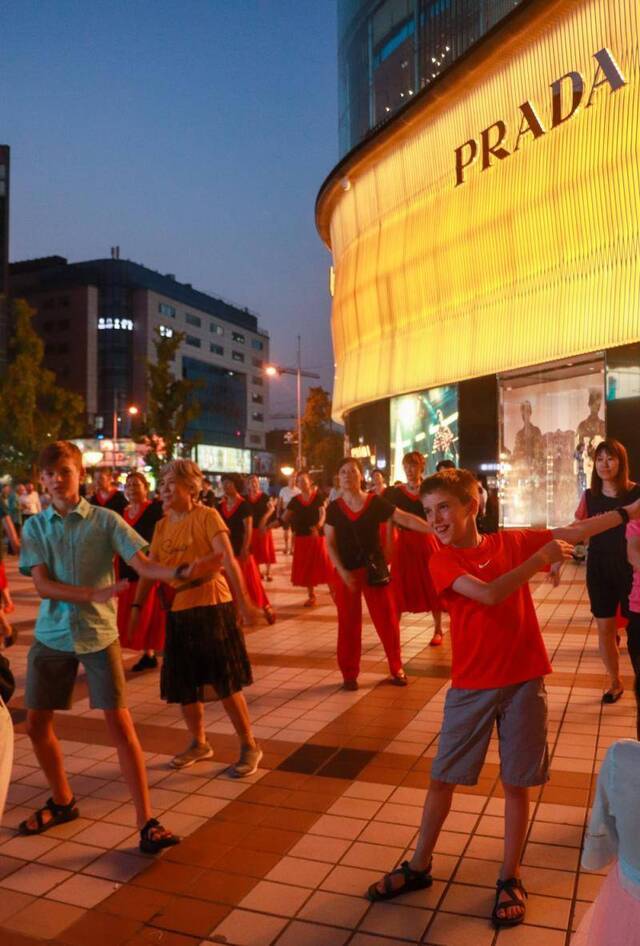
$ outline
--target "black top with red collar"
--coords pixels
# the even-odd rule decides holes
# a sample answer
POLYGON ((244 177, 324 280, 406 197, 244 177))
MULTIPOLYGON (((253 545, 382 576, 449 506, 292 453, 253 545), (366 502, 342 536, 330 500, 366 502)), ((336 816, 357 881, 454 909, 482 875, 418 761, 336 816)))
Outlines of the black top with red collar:
MULTIPOLYGON (((253 528, 258 528, 267 510, 269 502, 269 496, 262 491, 254 497, 247 495, 246 499, 251 509, 253 524, 253 528)), ((273 519, 275 514, 272 514, 264 525, 266 526, 273 519)))
POLYGON ((374 494, 368 494, 364 504, 359 513, 354 513, 341 497, 329 504, 326 517, 326 523, 334 528, 339 558, 344 568, 349 571, 364 567, 372 553, 381 552, 379 525, 392 517, 394 512, 394 506, 386 500, 374 494))
MULTIPOLYGON (((140 514, 135 519, 130 516, 128 505, 123 511, 123 517, 130 526, 150 544, 152 539, 156 524, 164 516, 162 502, 153 501, 146 504, 140 514)), ((124 560, 118 556, 116 560, 116 567, 118 579, 127 579, 131 581, 136 581, 140 578, 136 571, 128 566, 124 560)))
MULTIPOLYGON (((410 513, 426 521, 426 514, 420 498, 418 494, 413 494, 406 485, 403 484, 395 487, 391 487, 386 491, 385 498, 397 508, 410 513)), ((401 529, 405 527, 400 526, 401 529)))
MULTIPOLYGON (((324 504, 324 500, 317 488, 311 495, 308 501, 304 500, 301 494, 293 497, 287 507, 287 511, 291 516, 291 526, 295 535, 302 537, 311 536, 313 528, 317 526, 320 519, 321 510, 324 504)), ((322 529, 318 534, 323 534, 322 529)))
POLYGON ((122 516, 127 505, 127 500, 123 492, 115 488, 109 494, 106 500, 99 499, 97 492, 92 495, 89 501, 91 505, 111 509, 122 516))
POLYGON ((244 521, 248 518, 252 518, 252 507, 243 497, 239 496, 232 507, 228 508, 226 502, 223 498, 217 503, 215 507, 222 517, 230 531, 230 540, 235 557, 239 555, 242 549, 245 533, 244 521))

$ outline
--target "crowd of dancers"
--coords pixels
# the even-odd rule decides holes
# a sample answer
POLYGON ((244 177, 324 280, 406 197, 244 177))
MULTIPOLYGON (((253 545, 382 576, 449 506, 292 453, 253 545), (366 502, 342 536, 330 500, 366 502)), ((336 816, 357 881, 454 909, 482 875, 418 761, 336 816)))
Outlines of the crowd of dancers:
MULTIPOLYGON (((223 475, 221 497, 205 489, 201 470, 190 460, 174 460, 165 467, 154 499, 141 472, 128 474, 123 494, 113 485, 109 471, 99 472, 89 501, 81 495, 84 472, 78 447, 62 440, 43 449, 38 466, 51 503, 25 523, 19 539, 21 571, 32 578, 41 600, 26 678, 27 729, 52 796, 18 827, 23 835, 39 834, 79 816, 54 723, 55 710, 70 708, 78 665, 85 669, 91 707, 103 710, 136 810, 142 851, 153 854, 180 841, 153 816, 142 752, 128 709, 121 648, 139 651, 135 672, 155 668, 161 652, 160 697, 181 707, 189 742, 171 761, 174 768, 185 768, 215 755, 205 730, 204 703, 220 700, 238 737, 239 755, 228 775, 243 779, 255 773, 263 756, 253 733, 244 691, 253 677, 242 625, 277 621, 266 589, 276 557, 273 529, 282 527, 285 556, 291 555, 291 585, 305 590, 304 608, 318 605, 318 587, 327 586, 337 610, 337 660, 345 691, 359 689, 363 598, 385 653, 391 685, 405 687, 410 683, 402 661, 400 626, 402 613, 432 614, 431 647, 442 645, 446 612, 451 639, 451 681, 415 853, 368 889, 370 900, 386 900, 430 885, 433 850, 448 813, 456 784, 475 785, 497 722, 505 806, 504 857, 491 918, 497 928, 523 923, 527 894, 519 872, 529 815, 529 791, 549 779, 545 676, 552 672, 527 582, 539 571, 549 568, 553 582, 576 543, 590 540, 587 586, 610 684, 601 701, 611 704, 622 698, 617 635, 625 623, 638 691, 640 636, 640 487, 630 481, 626 451, 617 441, 605 440, 596 450, 592 483, 580 502, 574 522, 563 528, 479 531, 478 522, 486 499, 475 475, 450 463, 425 479, 425 457, 414 451, 404 457, 405 482, 387 486, 378 470, 367 487, 359 460, 347 456, 338 466, 336 486, 328 498, 304 470, 293 477, 277 501, 262 491, 257 476, 223 475)), ((586 866, 619 860, 578 934, 580 944, 629 943, 629 908, 640 930, 640 844, 620 847, 615 821, 625 813, 621 792, 638 783, 638 743, 625 740, 607 756, 584 852, 586 866), (625 937, 615 927, 615 913, 626 916, 625 937), (626 767, 628 778, 621 786, 619 773, 626 767)), ((1 697, 0 812, 8 781, 9 729, 1 697)), ((4 569, 0 569, 5 638, 10 599, 4 569)))

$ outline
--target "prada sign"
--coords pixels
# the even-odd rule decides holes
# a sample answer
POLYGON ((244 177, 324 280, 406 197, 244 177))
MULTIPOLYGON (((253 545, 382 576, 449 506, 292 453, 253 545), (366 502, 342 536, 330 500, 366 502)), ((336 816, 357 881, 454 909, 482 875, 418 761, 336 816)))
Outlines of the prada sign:
MULTIPOLYGON (((504 120, 498 120, 483 130, 477 138, 471 138, 455 150, 456 188, 466 182, 466 174, 474 165, 479 164, 481 173, 497 162, 504 160, 517 152, 527 137, 537 140, 562 125, 574 116, 585 100, 586 88, 585 79, 580 72, 571 71, 551 83, 550 117, 542 118, 534 103, 528 100, 519 106, 519 125, 508 126, 504 120)), ((626 84, 626 80, 612 54, 606 47, 594 53, 595 67, 584 109, 590 108, 594 103, 597 91, 601 86, 608 85, 611 93, 616 92, 626 84)))

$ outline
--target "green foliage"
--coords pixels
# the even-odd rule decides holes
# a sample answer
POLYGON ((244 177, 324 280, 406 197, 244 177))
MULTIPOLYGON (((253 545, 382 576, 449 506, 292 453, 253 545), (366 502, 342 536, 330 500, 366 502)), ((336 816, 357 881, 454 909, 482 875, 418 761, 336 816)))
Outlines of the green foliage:
POLYGON ((343 457, 344 443, 342 434, 332 428, 331 412, 332 407, 330 394, 320 386, 309 388, 302 423, 302 453, 306 460, 306 465, 309 469, 318 471, 322 470, 327 480, 332 476, 339 461, 343 457))
POLYGON ((201 406, 195 394, 202 384, 185 379, 177 379, 174 374, 173 364, 179 348, 185 337, 185 333, 175 332, 171 337, 163 336, 156 327, 154 341, 156 353, 155 362, 147 361, 146 367, 147 385, 147 413, 146 422, 147 434, 142 439, 150 448, 146 458, 156 475, 164 463, 178 456, 188 456, 197 438, 187 443, 185 437, 187 427, 201 413, 201 406))
POLYGON ((81 396, 56 384, 54 373, 43 366, 44 344, 31 324, 35 312, 24 300, 18 299, 12 302, 10 322, 13 328, 9 349, 9 364, 5 375, 0 382, 0 469, 14 476, 32 478, 36 473, 36 460, 39 452, 47 441, 81 436, 83 432, 85 405, 81 396))

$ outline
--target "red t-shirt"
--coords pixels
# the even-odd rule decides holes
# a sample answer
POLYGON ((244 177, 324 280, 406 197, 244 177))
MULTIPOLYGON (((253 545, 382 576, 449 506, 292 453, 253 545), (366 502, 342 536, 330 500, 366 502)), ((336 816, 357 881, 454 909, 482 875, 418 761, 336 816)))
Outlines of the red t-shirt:
POLYGON ((429 565, 436 590, 443 600, 451 620, 452 662, 452 686, 464 689, 488 689, 508 686, 551 673, 551 667, 541 633, 528 584, 523 585, 498 605, 484 605, 454 591, 451 585, 465 573, 486 582, 491 582, 521 564, 553 538, 549 531, 516 530, 483 535, 479 546, 472 548, 442 547, 433 553, 429 565))

